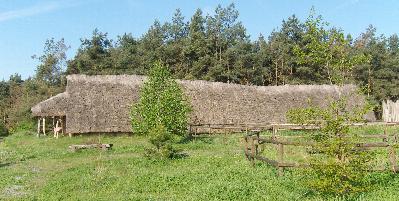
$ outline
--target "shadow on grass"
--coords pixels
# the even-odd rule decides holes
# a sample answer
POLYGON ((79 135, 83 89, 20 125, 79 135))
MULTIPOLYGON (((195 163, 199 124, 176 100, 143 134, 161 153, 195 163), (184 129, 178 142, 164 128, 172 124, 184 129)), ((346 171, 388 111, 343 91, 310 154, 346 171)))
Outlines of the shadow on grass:
POLYGON ((215 138, 204 135, 202 136, 195 136, 189 135, 185 137, 180 141, 178 142, 181 144, 185 144, 193 142, 200 142, 208 144, 212 144, 214 143, 214 139, 215 138))
POLYGON ((182 159, 190 157, 189 156, 189 154, 188 153, 181 152, 177 153, 173 154, 174 155, 170 158, 173 159, 182 159))
POLYGON ((12 165, 12 163, 0 163, 0 168, 5 167, 12 165))

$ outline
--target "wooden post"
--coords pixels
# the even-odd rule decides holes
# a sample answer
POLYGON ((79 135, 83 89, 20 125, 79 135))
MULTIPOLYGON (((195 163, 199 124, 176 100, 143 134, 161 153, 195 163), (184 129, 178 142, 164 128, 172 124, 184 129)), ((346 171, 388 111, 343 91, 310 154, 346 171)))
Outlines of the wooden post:
POLYGON ((43 133, 46 137, 46 119, 47 118, 43 117, 43 133))
POLYGON ((258 131, 256 134, 256 136, 257 138, 255 146, 256 150, 256 155, 260 154, 259 153, 259 139, 260 135, 258 131))
POLYGON ((386 126, 384 129, 384 137, 383 140, 382 138, 383 142, 388 142, 387 131, 386 126))
POLYGON ((59 132, 61 132, 59 130, 60 126, 59 128, 60 124, 59 126, 60 122, 60 121, 61 120, 57 119, 56 124, 53 130, 54 130, 54 138, 55 136, 58 140, 59 136, 59 132))
POLYGON ((72 135, 74 134, 70 133, 68 134, 70 138, 74 136, 72 135))
MULTIPOLYGON (((283 144, 278 144, 278 161, 279 159, 278 163, 283 163, 284 157, 284 149, 283 144)), ((278 174, 279 176, 283 176, 284 172, 283 174, 284 168, 279 166, 278 169, 278 174)))
POLYGON ((273 139, 276 139, 277 129, 274 125, 272 128, 273 129, 272 136, 273 139))
POLYGON ((395 173, 399 172, 399 168, 397 164, 396 156, 396 152, 394 148, 395 147, 390 146, 388 147, 389 159, 392 167, 392 171, 395 173))
POLYGON ((37 132, 37 137, 40 137, 40 132, 41 128, 40 130, 41 126, 40 124, 41 120, 41 117, 38 118, 37 132))
POLYGON ((255 145, 253 136, 249 137, 251 138, 251 161, 253 168, 255 165, 255 145))
POLYGON ((248 136, 245 136, 244 139, 244 151, 245 155, 247 158, 248 159, 249 159, 248 154, 248 136))
POLYGON ((61 132, 63 136, 66 132, 66 116, 61 116, 61 125, 62 129, 61 132))

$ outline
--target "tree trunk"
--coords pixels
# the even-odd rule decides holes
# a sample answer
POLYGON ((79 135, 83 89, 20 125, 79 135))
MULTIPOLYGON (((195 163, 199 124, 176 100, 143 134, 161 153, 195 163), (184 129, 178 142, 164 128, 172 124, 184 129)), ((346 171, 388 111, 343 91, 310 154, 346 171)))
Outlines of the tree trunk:
POLYGON ((275 65, 275 85, 278 86, 278 63, 276 60, 275 65))
POLYGON ((329 81, 331 85, 333 84, 332 81, 332 79, 329 67, 329 62, 327 62, 326 67, 329 81))

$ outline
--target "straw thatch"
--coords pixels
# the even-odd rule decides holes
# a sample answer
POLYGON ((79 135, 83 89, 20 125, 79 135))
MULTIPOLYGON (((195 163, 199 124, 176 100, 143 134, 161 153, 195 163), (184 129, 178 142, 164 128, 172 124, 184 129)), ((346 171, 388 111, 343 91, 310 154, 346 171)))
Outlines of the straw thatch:
MULTIPOLYGON (((319 106, 325 106, 332 100, 344 95, 350 95, 350 106, 364 103, 364 97, 355 95, 356 87, 352 85, 346 85, 342 87, 327 85, 296 85, 274 86, 249 86, 203 81, 178 81, 182 86, 193 108, 190 119, 190 124, 221 124, 234 123, 238 124, 255 123, 286 123, 285 113, 291 108, 303 107, 311 104, 319 106)), ((49 105, 55 101, 57 96, 68 97, 67 107, 61 109, 60 114, 66 115, 66 133, 112 132, 131 132, 130 117, 130 105, 138 100, 139 90, 146 77, 134 75, 100 75, 96 76, 76 75, 69 75, 67 79, 67 88, 65 93, 56 96, 39 104, 32 109, 34 115, 41 114, 54 114, 46 111, 44 105, 49 105), (39 114, 36 108, 41 108, 39 114)), ((373 116, 368 117, 373 120, 373 116)))
POLYGON ((50 98, 38 104, 31 108, 32 114, 35 116, 43 116, 41 117, 48 116, 65 116, 69 98, 69 94, 66 92, 64 92, 50 98))

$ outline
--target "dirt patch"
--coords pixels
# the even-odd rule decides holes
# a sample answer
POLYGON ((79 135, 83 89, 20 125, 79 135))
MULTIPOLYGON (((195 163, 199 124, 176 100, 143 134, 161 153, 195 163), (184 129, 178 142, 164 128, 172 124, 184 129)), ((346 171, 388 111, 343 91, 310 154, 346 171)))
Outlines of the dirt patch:
POLYGON ((18 185, 12 185, 8 187, 6 187, 3 191, 3 196, 6 197, 20 197, 28 194, 27 193, 26 191, 25 193, 24 186, 18 185))

